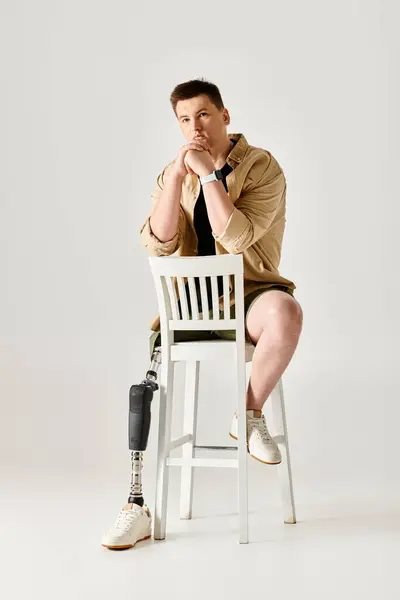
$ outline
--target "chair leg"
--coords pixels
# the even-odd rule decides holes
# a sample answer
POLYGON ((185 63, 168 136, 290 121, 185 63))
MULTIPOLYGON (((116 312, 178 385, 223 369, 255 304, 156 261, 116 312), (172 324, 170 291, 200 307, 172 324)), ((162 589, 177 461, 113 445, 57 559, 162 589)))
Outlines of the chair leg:
POLYGON ((246 403, 246 367, 245 365, 244 352, 243 355, 239 355, 236 365, 237 369, 238 417, 238 475, 239 509, 239 528, 240 530, 239 543, 244 544, 248 544, 248 489, 247 466, 247 426, 246 403))
POLYGON ((296 520, 293 485, 288 436, 284 398, 282 378, 280 378, 271 395, 273 419, 275 428, 278 435, 284 442, 281 446, 282 460, 281 464, 277 467, 279 476, 284 515, 284 522, 288 524, 295 524, 296 520))
MULTIPOLYGON (((189 433, 193 436, 192 440, 183 445, 182 450, 182 458, 187 459, 193 458, 194 454, 194 447, 196 439, 198 402, 199 361, 189 361, 186 363, 185 380, 185 390, 184 409, 183 432, 184 435, 189 433)), ((181 471, 180 519, 192 519, 193 488, 193 483, 194 467, 190 466, 182 466, 181 471)))
POLYGON ((169 447, 171 440, 171 430, 174 376, 174 363, 168 360, 163 359, 161 365, 160 389, 159 400, 160 404, 159 409, 159 421, 158 444, 156 489, 155 500, 154 523, 154 539, 159 540, 165 539, 166 533, 166 524, 169 476, 169 467, 166 463, 169 453, 169 447))

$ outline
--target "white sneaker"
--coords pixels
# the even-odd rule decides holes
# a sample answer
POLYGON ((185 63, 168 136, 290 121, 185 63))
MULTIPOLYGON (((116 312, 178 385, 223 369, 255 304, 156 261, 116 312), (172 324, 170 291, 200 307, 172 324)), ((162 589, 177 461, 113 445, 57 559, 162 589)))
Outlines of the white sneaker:
MULTIPOLYGON (((266 424, 264 415, 261 417, 254 417, 254 410, 246 410, 247 420, 247 444, 249 455, 265 464, 278 464, 283 460, 278 446, 274 439, 270 435, 266 424)), ((234 439, 238 440, 238 426, 237 411, 233 416, 229 434, 234 439)))
POLYGON ((126 504, 121 510, 113 527, 104 534, 101 545, 110 549, 123 549, 132 548, 136 543, 151 538, 151 514, 147 504, 142 507, 136 504, 126 504))

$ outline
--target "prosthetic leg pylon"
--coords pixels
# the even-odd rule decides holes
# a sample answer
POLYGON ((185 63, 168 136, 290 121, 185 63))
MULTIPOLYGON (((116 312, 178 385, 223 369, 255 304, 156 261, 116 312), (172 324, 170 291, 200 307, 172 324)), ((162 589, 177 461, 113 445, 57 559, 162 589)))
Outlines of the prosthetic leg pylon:
POLYGON ((130 494, 128 499, 128 503, 136 504, 140 506, 144 506, 144 501, 142 489, 143 452, 146 451, 151 421, 151 404, 154 392, 160 388, 156 382, 159 368, 161 362, 161 348, 157 346, 152 354, 150 367, 146 374, 145 378, 140 384, 132 385, 129 392, 129 425, 128 430, 129 444, 129 448, 131 452, 131 475, 130 494))

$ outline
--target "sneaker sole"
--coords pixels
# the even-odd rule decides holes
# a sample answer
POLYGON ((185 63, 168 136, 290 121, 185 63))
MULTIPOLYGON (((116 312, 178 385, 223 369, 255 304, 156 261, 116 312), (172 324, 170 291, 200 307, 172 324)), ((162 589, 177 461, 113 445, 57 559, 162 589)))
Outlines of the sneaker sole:
POLYGON ((147 540, 151 538, 151 534, 147 536, 138 540, 133 544, 116 546, 111 545, 101 544, 102 546, 112 550, 129 549, 134 547, 139 542, 147 540))
MULTIPOLYGON (((257 457, 251 454, 247 444, 247 450, 249 455, 256 460, 262 463, 262 464, 275 465, 281 464, 282 460, 278 462, 269 462, 263 461, 257 457)), ((229 433, 230 437, 236 440, 238 440, 238 438, 229 433)))

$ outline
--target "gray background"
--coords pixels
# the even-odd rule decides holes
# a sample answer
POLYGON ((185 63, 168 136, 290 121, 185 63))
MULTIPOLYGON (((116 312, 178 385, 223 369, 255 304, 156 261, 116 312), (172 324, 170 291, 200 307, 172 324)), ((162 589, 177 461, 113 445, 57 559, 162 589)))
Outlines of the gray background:
MULTIPOLYGON (((158 310, 145 248, 140 245, 139 229, 149 213, 151 190, 159 173, 185 142, 169 103, 169 95, 176 83, 202 76, 217 84, 231 116, 230 133, 243 132, 250 144, 269 149, 284 169, 287 181, 287 222, 280 273, 297 284, 296 296, 305 314, 299 346, 283 378, 299 517, 333 493, 360 508, 369 505, 382 514, 399 501, 398 449, 399 396, 398 237, 399 100, 396 28, 398 12, 394 2, 361 1, 305 2, 221 3, 145 5, 126 1, 1 2, 0 187, 0 359, 1 377, 0 466, 5 489, 16 491, 14 504, 36 498, 50 512, 68 490, 75 508, 92 506, 94 545, 127 498, 130 468, 126 431, 129 386, 142 380, 148 366, 148 325, 158 310)), ((229 443, 228 430, 234 404, 228 366, 207 364, 201 369, 199 443, 229 443)), ((203 470, 196 479, 195 505, 212 515, 215 505, 236 511, 236 472, 203 470), (210 503, 210 489, 223 489, 229 494, 210 503)), ((261 507, 276 500, 276 473, 250 460, 250 507, 261 507)), ((153 422, 143 476, 146 500, 153 506, 158 393, 153 403, 153 422)), ((180 434, 183 373, 179 364, 173 433, 180 434)), ((179 480, 172 474, 171 503, 175 511, 179 480)))

